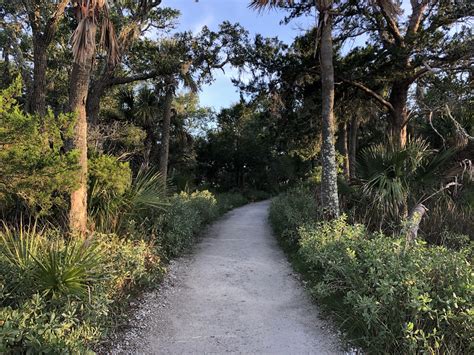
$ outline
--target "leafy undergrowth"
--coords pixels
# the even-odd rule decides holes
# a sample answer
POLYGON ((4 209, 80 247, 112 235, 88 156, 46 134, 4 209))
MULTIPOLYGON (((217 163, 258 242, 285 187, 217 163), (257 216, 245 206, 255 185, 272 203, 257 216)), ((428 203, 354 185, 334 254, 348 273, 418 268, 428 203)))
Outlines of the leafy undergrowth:
POLYGON ((367 353, 397 353, 466 354, 472 352, 474 328, 472 266, 472 246, 457 251, 438 246, 431 246, 421 241, 409 246, 405 246, 405 238, 386 236, 380 233, 371 233, 362 225, 349 225, 344 216, 331 222, 318 222, 317 204, 308 189, 298 189, 276 197, 271 206, 270 219, 282 245, 289 251, 294 263, 309 283, 311 292, 317 301, 333 314, 345 331, 350 343, 362 348, 367 353))
POLYGON ((207 191, 176 194, 168 200, 164 209, 149 209, 141 214, 143 222, 137 224, 138 219, 128 218, 126 224, 118 229, 122 234, 96 232, 87 240, 70 239, 54 228, 20 227, 15 229, 4 226, 0 234, 0 353, 86 353, 115 326, 130 298, 140 290, 159 281, 165 272, 166 261, 178 255, 194 244, 203 227, 227 211, 247 203, 247 199, 237 194, 225 194, 217 197, 207 191))

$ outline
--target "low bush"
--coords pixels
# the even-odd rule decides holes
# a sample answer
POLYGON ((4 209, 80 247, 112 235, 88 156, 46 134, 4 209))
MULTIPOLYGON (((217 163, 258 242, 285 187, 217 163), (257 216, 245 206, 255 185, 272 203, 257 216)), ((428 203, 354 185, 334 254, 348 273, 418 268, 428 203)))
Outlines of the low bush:
POLYGON ((305 223, 316 222, 320 217, 320 213, 318 209, 315 194, 309 187, 301 186, 292 189, 274 198, 270 207, 270 221, 277 235, 281 237, 282 242, 288 247, 296 249, 299 236, 297 232, 297 228, 305 223))
POLYGON ((246 204, 248 201, 242 194, 238 193, 221 193, 217 195, 217 202, 219 214, 222 214, 228 211, 246 204))
POLYGON ((205 223, 208 223, 218 215, 217 201, 213 195, 206 190, 201 192, 195 192, 190 194, 183 192, 172 197, 170 201, 170 206, 165 212, 161 214, 157 224, 158 228, 158 243, 164 256, 168 258, 174 257, 178 255, 194 243, 197 233, 205 223))
POLYGON ((472 351, 474 329, 472 267, 470 263, 472 250, 466 248, 456 252, 440 246, 429 246, 423 242, 417 242, 409 246, 405 246, 405 238, 388 237, 380 233, 371 233, 362 225, 349 225, 344 217, 330 222, 315 222, 312 216, 305 221, 303 216, 307 216, 308 201, 304 194, 290 193, 275 199, 271 211, 271 219, 278 234, 283 238, 290 234, 299 241, 297 257, 304 266, 312 294, 323 304, 332 310, 347 332, 350 342, 361 347, 368 353, 399 353, 464 354, 472 351), (276 223, 278 215, 284 222, 276 223))

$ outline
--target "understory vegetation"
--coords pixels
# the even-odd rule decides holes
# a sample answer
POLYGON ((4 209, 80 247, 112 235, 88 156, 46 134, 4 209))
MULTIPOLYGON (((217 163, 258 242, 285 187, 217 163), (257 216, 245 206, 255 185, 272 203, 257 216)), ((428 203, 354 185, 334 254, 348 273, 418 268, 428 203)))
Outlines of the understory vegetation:
POLYGON ((379 231, 372 231, 363 224, 349 222, 350 218, 346 215, 331 221, 321 221, 322 208, 315 198, 314 185, 306 185, 291 190, 274 199, 271 206, 270 219, 273 227, 281 242, 308 283, 308 288, 317 301, 333 314, 336 321, 345 330, 346 340, 353 346, 359 347, 368 353, 394 353, 465 354, 471 352, 474 332, 472 261, 474 249, 467 236, 458 244, 460 237, 453 232, 442 245, 433 245, 422 239, 410 242, 403 231, 387 235, 379 231))

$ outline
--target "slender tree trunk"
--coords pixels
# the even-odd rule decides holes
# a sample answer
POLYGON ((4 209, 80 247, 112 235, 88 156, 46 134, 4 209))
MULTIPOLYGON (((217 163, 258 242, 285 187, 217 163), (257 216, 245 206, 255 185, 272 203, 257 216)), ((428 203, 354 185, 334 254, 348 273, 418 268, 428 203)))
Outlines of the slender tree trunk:
POLYGON ((343 173, 346 180, 348 181, 350 177, 349 170, 349 158, 348 139, 348 135, 347 122, 344 122, 339 125, 338 133, 338 142, 340 154, 343 156, 343 173))
POLYGON ((46 53, 47 45, 39 38, 35 38, 34 42, 33 59, 34 64, 33 73, 33 90, 31 98, 31 106, 30 108, 32 113, 37 113, 43 117, 46 113, 46 81, 47 59, 47 51, 46 53))
POLYGON ((401 148, 406 145, 407 137, 407 123, 408 113, 407 104, 408 96, 409 84, 404 82, 395 82, 392 87, 390 97, 390 102, 394 109, 391 113, 392 126, 391 129, 391 135, 393 142, 397 147, 401 148))
POLYGON ((169 87, 166 92, 164 108, 164 115, 162 131, 161 149, 160 156, 160 170, 162 177, 166 182, 168 170, 169 150, 170 134, 172 101, 173 99, 173 90, 169 87))
POLYGON ((79 172, 78 187, 71 195, 71 206, 69 216, 69 220, 71 232, 82 235, 84 238, 87 230, 87 159, 87 126, 86 104, 91 73, 91 69, 92 57, 86 60, 85 64, 81 65, 74 62, 70 80, 70 95, 69 100, 70 110, 77 114, 75 132, 72 147, 79 151, 79 172))
POLYGON ((86 106, 87 118, 90 125, 94 126, 98 124, 98 121, 100 109, 100 101, 105 92, 105 86, 101 83, 97 83, 90 86, 89 90, 89 94, 87 99, 86 106))
POLYGON ((350 178, 353 179, 356 177, 356 163, 357 145, 358 127, 357 116, 353 115, 351 119, 351 121, 349 131, 349 166, 350 178))
POLYGON ((334 76, 333 59, 332 28, 331 17, 328 13, 332 5, 332 1, 321 1, 325 7, 320 9, 320 17, 322 22, 321 43, 321 52, 320 56, 321 66, 322 94, 322 179, 321 198, 326 219, 331 219, 339 217, 339 206, 337 182, 337 174, 336 157, 334 143, 334 114, 333 110, 334 102, 334 76))

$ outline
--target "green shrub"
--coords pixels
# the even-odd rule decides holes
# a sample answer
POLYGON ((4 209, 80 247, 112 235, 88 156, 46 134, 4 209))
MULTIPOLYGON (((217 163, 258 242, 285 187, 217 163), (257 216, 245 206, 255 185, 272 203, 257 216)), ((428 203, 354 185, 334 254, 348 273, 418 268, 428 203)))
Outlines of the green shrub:
POLYGON ((217 202, 214 196, 208 191, 195 192, 190 194, 183 192, 172 197, 170 201, 170 206, 167 210, 161 217, 158 243, 167 258, 176 256, 195 242, 197 233, 205 223, 207 223, 218 216, 218 212, 217 202))
POLYGON ((98 242, 101 250, 104 256, 104 272, 109 277, 105 280, 105 286, 110 297, 114 298, 126 296, 130 291, 134 287, 153 281, 161 276, 164 271, 161 264, 161 260, 153 245, 142 240, 130 240, 124 239, 112 234, 102 234, 97 236, 98 242))
POLYGON ((465 253, 450 251, 442 247, 428 247, 422 243, 413 245, 405 251, 404 239, 391 239, 381 234, 371 235, 360 225, 349 226, 343 217, 338 220, 320 223, 314 227, 303 227, 299 229, 302 258, 311 270, 320 275, 318 281, 314 283, 312 291, 321 300, 341 297, 344 304, 338 311, 346 324, 350 324, 353 333, 357 334, 358 338, 357 342, 371 352, 398 353, 468 353, 474 330, 472 307, 472 268, 465 253))
POLYGON ((249 201, 242 194, 238 193, 234 193, 228 192, 230 193, 221 193, 216 196, 217 200, 219 214, 222 214, 228 211, 246 204, 249 201))
POLYGON ((103 156, 96 165, 100 165, 101 169, 107 172, 96 173, 90 178, 89 193, 89 204, 90 216, 97 232, 131 235, 137 234, 139 238, 150 230, 145 231, 148 217, 153 217, 155 212, 163 210, 168 204, 166 200, 166 188, 160 173, 152 170, 140 170, 134 178, 130 178, 131 173, 128 164, 118 162, 116 158, 103 156), (107 179, 108 171, 118 176, 110 182, 103 182, 107 179))
POLYGON ((23 214, 36 216, 50 214, 52 207, 57 206, 64 208, 68 205, 63 197, 75 187, 78 156, 76 150, 69 151, 64 153, 65 140, 72 136, 75 119, 72 114, 61 114, 56 116, 50 111, 44 116, 26 114, 21 109, 15 98, 21 95, 21 80, 17 79, 12 86, 0 92, 0 212, 7 218, 11 219, 11 209, 21 207, 23 214))
POLYGON ((402 353, 459 354, 472 352, 474 328, 472 266, 470 262, 473 251, 465 236, 447 236, 461 251, 453 251, 445 247, 431 246, 419 241, 409 247, 405 247, 405 239, 370 233, 363 225, 351 225, 347 223, 345 216, 331 222, 315 222, 318 218, 316 206, 308 191, 300 188, 274 198, 270 211, 270 219, 276 233, 283 239, 291 237, 293 241, 299 241, 296 246, 296 261, 303 266, 312 294, 332 311, 347 331, 350 341, 370 353, 402 353))
POLYGON ((66 242, 62 241, 56 241, 50 242, 48 247, 42 254, 34 257, 34 264, 32 272, 35 287, 38 292, 55 297, 75 295, 80 296, 85 296, 88 290, 92 285, 100 280, 101 274, 102 254, 96 243, 74 239, 66 242))
POLYGON ((280 195, 273 199, 270 209, 270 221, 276 233, 288 247, 293 248, 297 247, 298 237, 297 228, 303 224, 317 221, 320 217, 320 211, 318 207, 315 194, 310 188, 301 186, 292 189, 287 192, 280 195))
POLYGON ((101 334, 99 329, 90 324, 90 320, 81 319, 80 314, 81 304, 66 300, 63 305, 56 305, 53 309, 39 294, 35 294, 30 300, 22 304, 20 308, 16 309, 9 307, 0 308, 0 353, 5 354, 25 353, 30 354, 48 354, 79 353, 83 354, 90 353, 87 349, 87 345, 94 342, 101 334))
POLYGON ((101 155, 88 159, 88 170, 89 184, 97 198, 103 196, 107 198, 111 196, 124 194, 131 184, 131 170, 128 162, 120 162, 115 157, 107 155, 101 155))
POLYGON ((33 272, 36 263, 35 259, 42 254, 46 240, 41 232, 35 224, 25 226, 21 225, 18 229, 12 228, 4 225, 0 232, 0 284, 2 284, 2 296, 0 299, 0 305, 15 303, 20 303, 30 296, 35 292, 35 281, 33 276, 33 272))

